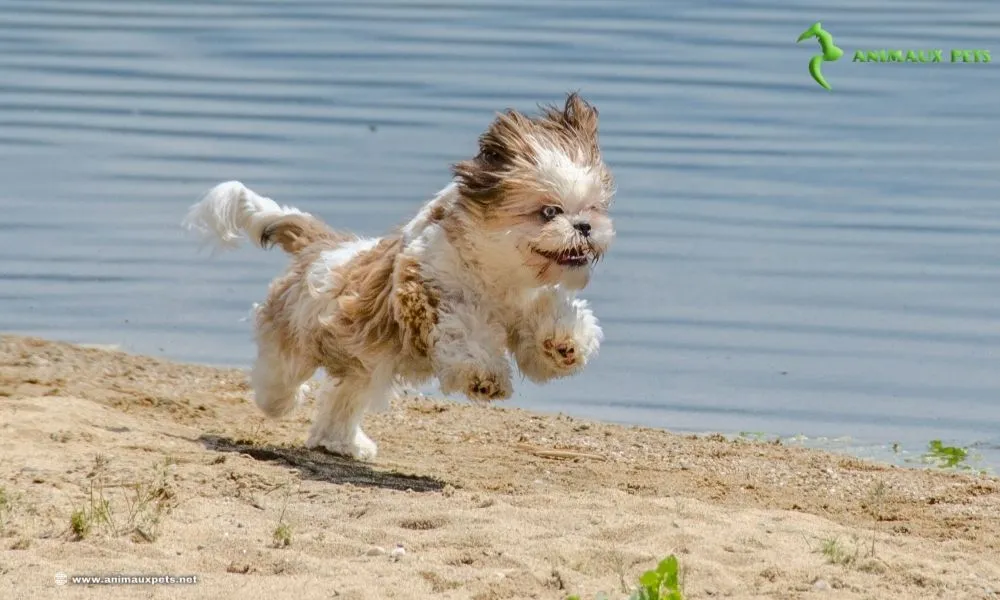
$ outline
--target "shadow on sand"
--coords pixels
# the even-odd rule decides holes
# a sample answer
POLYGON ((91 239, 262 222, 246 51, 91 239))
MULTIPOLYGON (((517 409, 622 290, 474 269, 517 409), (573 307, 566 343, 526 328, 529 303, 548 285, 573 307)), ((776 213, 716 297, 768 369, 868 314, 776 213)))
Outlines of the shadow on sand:
POLYGON ((388 471, 379 471, 362 462, 321 451, 297 447, 259 446, 214 435, 201 435, 198 440, 208 449, 220 452, 232 452, 247 455, 257 460, 278 463, 297 469, 300 477, 337 484, 346 484, 404 491, 409 489, 415 492, 441 491, 447 483, 433 478, 388 471))

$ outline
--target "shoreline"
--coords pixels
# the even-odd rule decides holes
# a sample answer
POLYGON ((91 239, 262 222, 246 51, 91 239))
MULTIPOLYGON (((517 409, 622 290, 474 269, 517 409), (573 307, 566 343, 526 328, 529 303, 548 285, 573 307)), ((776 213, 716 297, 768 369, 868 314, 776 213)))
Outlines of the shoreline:
POLYGON ((833 598, 989 598, 1000 593, 1000 479, 988 475, 894 466, 825 451, 719 435, 688 435, 509 408, 410 397, 395 400, 390 411, 366 416, 365 429, 380 446, 376 461, 362 464, 302 448, 310 413, 301 409, 281 422, 264 419, 253 405, 243 371, 200 366, 23 336, 0 337, 0 487, 0 542, 8 559, 0 569, 0 598, 94 597, 128 598, 147 591, 144 586, 55 586, 53 574, 131 573, 199 576, 195 586, 158 586, 156 597, 215 597, 232 594, 337 598, 592 598, 600 591, 624 599, 624 587, 671 552, 679 558, 687 598, 801 598, 821 594, 833 598), (90 500, 96 490, 111 517, 105 519, 90 500), (74 513, 85 535, 71 531, 74 513), (406 550, 402 557, 391 554, 398 543, 406 550))
MULTIPOLYGON (((931 452, 931 445, 939 440, 945 448, 964 450, 966 454, 958 468, 1000 477, 1000 446, 979 438, 943 436, 936 432, 927 432, 927 438, 913 435, 901 437, 857 436, 847 433, 809 434, 800 429, 787 429, 783 432, 759 428, 750 430, 735 428, 730 429, 678 428, 653 424, 652 429, 664 429, 673 435, 688 436, 722 435, 730 439, 741 438, 757 441, 778 442, 790 446, 816 450, 906 468, 940 468, 952 457, 931 452)), ((0 332, 0 336, 7 336, 28 339, 43 339, 52 343, 73 345, 82 348, 120 352, 132 356, 143 356, 173 364, 195 365, 223 371, 248 371, 250 364, 203 361, 187 359, 162 353, 145 353, 133 347, 116 343, 91 343, 71 338, 55 338, 43 337, 30 332, 0 332)), ((567 416, 585 421, 600 422, 628 428, 641 424, 641 418, 616 419, 605 416, 606 408, 599 405, 580 410, 561 404, 547 405, 534 407, 507 401, 498 406, 519 408, 535 414, 550 417, 567 416)), ((426 391, 413 390, 409 393, 427 398, 436 398, 435 391, 433 386, 426 391)), ((312 381, 317 386, 323 379, 318 372, 312 381)), ((456 402, 465 403, 465 398, 455 397, 456 402)))

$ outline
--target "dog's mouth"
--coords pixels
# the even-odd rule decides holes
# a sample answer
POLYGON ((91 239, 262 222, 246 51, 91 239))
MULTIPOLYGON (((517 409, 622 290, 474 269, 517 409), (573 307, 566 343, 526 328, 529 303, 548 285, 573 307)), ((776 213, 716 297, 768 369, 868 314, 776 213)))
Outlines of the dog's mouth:
POLYGON ((573 248, 560 251, 547 251, 535 248, 531 249, 537 254, 556 263, 561 266, 574 268, 587 266, 591 260, 591 252, 585 248, 573 248))

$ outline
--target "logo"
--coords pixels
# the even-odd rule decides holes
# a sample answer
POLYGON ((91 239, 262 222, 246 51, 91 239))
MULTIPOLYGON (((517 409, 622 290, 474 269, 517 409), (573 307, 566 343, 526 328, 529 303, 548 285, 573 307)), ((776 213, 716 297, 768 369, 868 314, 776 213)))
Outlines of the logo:
POLYGON ((64 573, 60 572, 55 574, 54 578, 56 586, 65 586, 68 582, 68 576, 64 573))
POLYGON ((819 85, 830 91, 831 87, 824 78, 821 70, 823 62, 832 62, 837 60, 843 56, 843 50, 834 44, 832 35, 823 29, 820 22, 816 22, 801 34, 798 38, 797 43, 810 38, 815 37, 819 43, 822 54, 814 55, 809 63, 809 71, 813 78, 819 85))
MULTIPOLYGON (((974 63, 985 64, 993 61, 989 49, 976 49, 952 48, 947 55, 943 49, 901 49, 883 48, 866 50, 858 49, 853 52, 852 63, 900 63, 922 64, 945 63, 974 63), (946 55, 951 61, 946 61, 946 55)), ((822 73, 822 63, 838 61, 844 54, 844 50, 834 44, 832 35, 822 28, 821 22, 815 22, 798 37, 796 44, 811 38, 816 38, 822 54, 813 55, 809 63, 809 71, 814 80, 826 90, 832 90, 822 73)))

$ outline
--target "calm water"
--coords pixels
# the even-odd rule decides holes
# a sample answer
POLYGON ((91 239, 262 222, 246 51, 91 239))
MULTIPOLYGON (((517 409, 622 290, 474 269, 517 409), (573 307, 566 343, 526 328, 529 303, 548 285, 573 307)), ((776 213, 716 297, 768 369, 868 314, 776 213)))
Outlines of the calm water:
POLYGON ((510 106, 527 110, 577 89, 601 108, 604 152, 619 181, 616 245, 588 292, 608 334, 601 357, 579 378, 543 387, 520 385, 516 405, 680 430, 796 434, 880 456, 893 440, 918 453, 933 438, 976 447, 994 467, 1000 464, 1000 132, 1000 5, 994 1, 832 1, 820 14, 813 1, 675 2, 398 1, 266 0, 0 0, 0 329, 75 341, 116 344, 132 351, 206 363, 247 365, 253 353, 246 313, 285 258, 247 249, 209 261, 177 226, 188 205, 218 181, 238 178, 265 194, 369 235, 405 221, 423 201, 448 182, 448 163, 467 157, 494 110, 510 106), (854 49, 888 48, 990 48, 991 64, 865 65, 850 62, 854 49), (823 69, 834 91, 819 89, 805 70, 817 41, 794 44, 798 34, 819 18, 847 54, 823 69))

